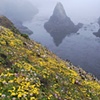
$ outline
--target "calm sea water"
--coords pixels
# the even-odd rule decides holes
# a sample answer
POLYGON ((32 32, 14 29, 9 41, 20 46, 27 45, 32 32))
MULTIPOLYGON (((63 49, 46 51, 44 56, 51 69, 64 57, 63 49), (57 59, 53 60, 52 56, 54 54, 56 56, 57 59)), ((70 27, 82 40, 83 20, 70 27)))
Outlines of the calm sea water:
POLYGON ((94 34, 93 36, 93 32, 97 32, 99 28, 99 25, 96 23, 87 24, 82 27, 77 33, 74 33, 69 36, 66 35, 65 37, 61 36, 59 38, 58 34, 56 37, 51 36, 50 33, 47 33, 43 26, 47 19, 42 17, 35 17, 31 22, 27 22, 23 24, 29 28, 35 33, 31 35, 30 38, 38 42, 39 42, 45 46, 50 50, 54 52, 56 54, 63 59, 69 59, 73 64, 81 67, 88 72, 89 72, 93 74, 100 79, 100 38, 97 38, 94 34))

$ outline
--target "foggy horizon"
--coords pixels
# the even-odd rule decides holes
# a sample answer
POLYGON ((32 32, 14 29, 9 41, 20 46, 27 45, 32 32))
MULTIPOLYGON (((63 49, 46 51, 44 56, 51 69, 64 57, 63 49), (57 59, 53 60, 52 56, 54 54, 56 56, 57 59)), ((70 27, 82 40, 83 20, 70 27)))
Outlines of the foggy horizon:
POLYGON ((49 0, 51 1, 47 0, 43 0, 43 2, 39 2, 38 0, 30 0, 30 2, 31 2, 39 9, 39 13, 42 13, 40 14, 48 17, 48 18, 52 15, 55 5, 56 7, 57 2, 61 2, 63 5, 66 12, 67 16, 71 18, 73 22, 77 24, 78 22, 85 23, 97 21, 97 20, 100 16, 100 12, 99 10, 100 8, 99 3, 100 5, 100 0, 87 0, 89 1, 85 0, 49 0))
MULTIPOLYGON (((26 7, 24 8, 20 7, 22 6, 26 6, 27 4, 27 8, 29 8, 28 4, 29 5, 31 5, 32 6, 33 4, 33 11, 35 6, 39 11, 40 12, 36 15, 40 15, 44 17, 48 18, 52 15, 55 5, 56 7, 57 2, 61 2, 63 5, 66 12, 67 16, 71 18, 71 19, 76 25, 79 22, 84 23, 88 23, 92 22, 97 21, 97 20, 100 16, 99 12, 100 13, 99 9, 100 9, 99 3, 100 5, 100 0, 49 0, 51 1, 47 0, 42 0, 42 2, 41 2, 38 0, 25 0, 19 1, 21 0, 16 0, 16 2, 12 0, 6 1, 8 0, 1 0, 0 6, 0 10, 1 14, 2 12, 4 13, 6 11, 8 13, 13 10, 14 10, 16 9, 12 9, 17 7, 21 8, 21 11, 23 8, 23 12, 25 8, 26 9, 26 7), (8 6, 8 10, 7 8, 8 6), (18 6, 15 6, 16 5, 18 6)), ((27 10, 26 14, 27 16, 28 12, 27 10)), ((32 7, 30 7, 30 8, 32 11, 32 7)), ((17 10, 16 12, 18 13, 17 10)), ((31 14, 31 11, 30 12, 31 14)))

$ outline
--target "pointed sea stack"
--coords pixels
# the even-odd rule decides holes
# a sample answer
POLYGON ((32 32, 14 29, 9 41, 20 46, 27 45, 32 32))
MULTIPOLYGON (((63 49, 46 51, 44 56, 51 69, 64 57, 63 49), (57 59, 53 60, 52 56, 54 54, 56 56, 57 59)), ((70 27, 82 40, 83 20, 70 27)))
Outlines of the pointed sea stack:
POLYGON ((76 33, 79 29, 80 28, 82 27, 82 24, 75 25, 68 16, 67 16, 63 6, 60 2, 58 3, 57 3, 56 7, 54 9, 53 14, 50 18, 49 21, 44 24, 44 28, 46 29, 48 33, 55 34, 57 33, 64 34, 76 33))

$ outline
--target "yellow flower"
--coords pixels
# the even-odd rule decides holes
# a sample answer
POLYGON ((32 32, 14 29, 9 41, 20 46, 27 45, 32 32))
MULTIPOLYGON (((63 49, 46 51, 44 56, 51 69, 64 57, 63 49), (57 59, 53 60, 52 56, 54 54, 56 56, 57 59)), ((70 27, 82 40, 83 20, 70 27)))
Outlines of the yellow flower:
POLYGON ((8 76, 12 76, 13 74, 8 72, 7 75, 8 76))
POLYGON ((23 93, 19 92, 18 97, 19 98, 21 98, 23 95, 23 93))
POLYGON ((0 44, 5 45, 6 45, 6 42, 4 41, 0 41, 0 44))
POLYGON ((12 91, 11 96, 15 96, 17 94, 13 92, 12 91))
POLYGON ((11 41, 9 45, 12 46, 16 45, 15 44, 14 41, 11 41))
POLYGON ((52 96, 52 94, 51 94, 48 96, 48 100, 50 100, 52 96))
POLYGON ((31 97, 30 100, 38 100, 34 97, 31 97))
POLYGON ((13 83, 13 80, 10 80, 9 83, 13 83))
POLYGON ((3 93, 0 93, 0 97, 2 94, 3 93))
POLYGON ((73 77, 72 81, 73 85, 75 83, 75 79, 73 77))

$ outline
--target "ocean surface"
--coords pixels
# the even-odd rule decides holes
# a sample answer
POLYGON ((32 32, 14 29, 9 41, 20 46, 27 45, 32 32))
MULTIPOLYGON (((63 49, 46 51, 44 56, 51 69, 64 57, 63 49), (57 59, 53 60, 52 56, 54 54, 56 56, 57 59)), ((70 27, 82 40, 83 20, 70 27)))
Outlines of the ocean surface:
POLYGON ((100 38, 93 35, 93 33, 98 31, 99 27, 99 26, 96 21, 92 22, 93 23, 86 24, 76 33, 72 33, 71 35, 67 35, 64 37, 58 36, 58 34, 55 38, 48 33, 44 28, 44 24, 48 19, 45 17, 39 16, 35 16, 33 20, 32 21, 28 21, 23 24, 24 25, 26 26, 34 32, 34 34, 30 35, 30 38, 40 43, 45 46, 50 50, 56 54, 60 57, 65 60, 65 59, 69 59, 74 65, 82 67, 84 70, 88 72, 93 74, 94 75, 99 79, 100 79, 100 38))

